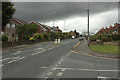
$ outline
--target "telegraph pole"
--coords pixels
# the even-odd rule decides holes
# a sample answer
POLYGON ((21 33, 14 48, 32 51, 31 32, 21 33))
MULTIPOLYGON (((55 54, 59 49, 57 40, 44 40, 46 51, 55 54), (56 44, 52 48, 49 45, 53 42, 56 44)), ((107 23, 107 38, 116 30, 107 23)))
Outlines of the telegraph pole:
POLYGON ((89 9, 87 10, 88 16, 88 47, 90 43, 89 31, 89 9))

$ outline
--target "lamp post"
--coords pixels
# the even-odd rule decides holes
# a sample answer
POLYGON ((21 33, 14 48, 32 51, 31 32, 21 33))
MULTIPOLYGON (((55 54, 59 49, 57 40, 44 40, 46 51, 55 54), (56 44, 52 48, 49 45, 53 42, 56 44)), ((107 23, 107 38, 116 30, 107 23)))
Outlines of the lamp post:
POLYGON ((90 45, 90 41, 89 32, 89 9, 87 9, 88 17, 88 47, 90 45))
MULTIPOLYGON (((56 12, 57 11, 53 10, 53 18, 54 16, 54 15, 56 12)), ((53 28, 55 26, 54 23, 54 18, 53 20, 53 28)), ((53 41, 54 39, 54 35, 55 31, 53 34, 53 41)), ((54 28, 53 29, 54 31, 54 28)))
MULTIPOLYGON (((54 16, 54 15, 56 12, 57 11, 53 10, 53 18, 54 16)), ((54 18, 53 20, 53 28, 55 26, 54 23, 54 18)))

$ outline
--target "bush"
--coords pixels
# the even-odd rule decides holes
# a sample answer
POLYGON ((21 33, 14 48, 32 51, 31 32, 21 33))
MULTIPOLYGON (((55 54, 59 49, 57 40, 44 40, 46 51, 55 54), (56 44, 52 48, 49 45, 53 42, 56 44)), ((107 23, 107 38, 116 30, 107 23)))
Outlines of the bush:
POLYGON ((111 41, 111 37, 104 37, 100 40, 102 40, 102 42, 107 42, 111 41))
POLYGON ((117 41, 120 40, 120 34, 113 34, 111 35, 112 39, 113 40, 117 41))
POLYGON ((8 36, 6 35, 2 35, 2 40, 3 42, 7 42, 8 40, 8 36))
POLYGON ((97 40, 96 36, 90 36, 90 41, 94 42, 95 41, 97 40))
POLYGON ((44 38, 43 34, 36 33, 32 36, 34 40, 40 39, 41 40, 45 39, 44 38))
POLYGON ((43 32, 44 39, 48 39, 48 34, 44 33, 43 32))

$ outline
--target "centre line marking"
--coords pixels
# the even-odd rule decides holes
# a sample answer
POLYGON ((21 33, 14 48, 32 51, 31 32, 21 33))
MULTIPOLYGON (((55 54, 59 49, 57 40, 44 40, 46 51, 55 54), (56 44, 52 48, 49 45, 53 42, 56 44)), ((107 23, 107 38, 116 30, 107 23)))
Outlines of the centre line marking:
POLYGON ((61 62, 58 63, 61 64, 61 62))
POLYGON ((59 75, 59 77, 63 75, 62 71, 61 73, 60 71, 57 75, 58 77, 59 75))
POLYGON ((16 61, 20 60, 25 58, 26 57, 22 57, 20 58, 19 58, 15 60, 13 60, 7 63, 9 64, 16 61))
POLYGON ((71 53, 70 51, 70 53, 65 56, 69 56, 71 53))
POLYGON ((100 71, 109 72, 116 72, 120 71, 120 70, 102 70, 90 69, 82 69, 70 68, 53 68, 55 69, 59 69, 72 70, 77 70, 90 71, 97 71, 102 72, 100 71))
POLYGON ((0 61, 4 61, 9 59, 11 58, 7 58, 0 60, 0 61))
POLYGON ((61 61, 63 61, 62 59, 61 61))
POLYGON ((47 69, 47 67, 41 67, 39 68, 47 69))
POLYGON ((50 76, 52 73, 53 72, 50 72, 46 75, 50 76))

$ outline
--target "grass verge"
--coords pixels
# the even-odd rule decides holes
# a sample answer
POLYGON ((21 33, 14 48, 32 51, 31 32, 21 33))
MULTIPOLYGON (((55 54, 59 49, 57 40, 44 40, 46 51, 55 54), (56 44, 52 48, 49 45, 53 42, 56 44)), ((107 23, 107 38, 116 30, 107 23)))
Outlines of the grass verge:
POLYGON ((114 54, 118 54, 118 46, 105 45, 90 45, 90 49, 97 52, 101 52, 114 54))

